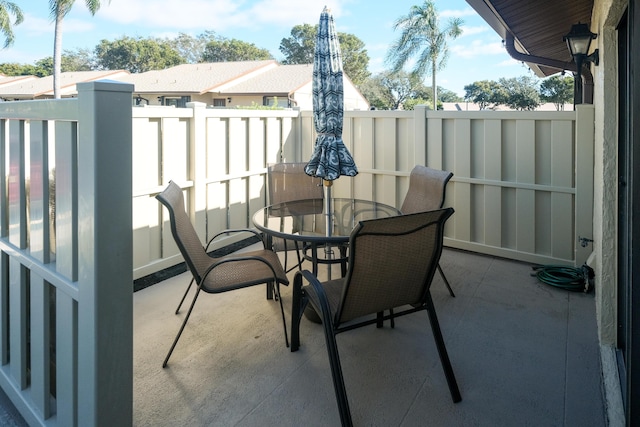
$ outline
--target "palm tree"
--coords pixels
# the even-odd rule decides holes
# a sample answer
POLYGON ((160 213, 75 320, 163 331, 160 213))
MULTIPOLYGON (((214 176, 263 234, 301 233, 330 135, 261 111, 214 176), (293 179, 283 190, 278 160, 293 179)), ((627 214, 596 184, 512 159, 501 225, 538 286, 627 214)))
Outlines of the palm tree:
POLYGON ((0 0, 0 31, 5 37, 5 42, 3 48, 6 48, 12 45, 14 41, 14 34, 11 26, 21 24, 24 18, 22 11, 15 3, 4 0, 0 0), (12 24, 11 20, 11 14, 16 18, 12 24))
POLYGON ((418 56, 412 74, 422 78, 430 72, 432 76, 433 100, 433 109, 437 110, 437 97, 436 72, 445 67, 448 56, 447 38, 456 39, 462 32, 461 28, 463 21, 459 18, 452 18, 444 29, 439 29, 439 19, 433 0, 425 0, 421 6, 412 6, 408 15, 399 18, 394 24, 394 31, 401 27, 402 33, 400 37, 391 47, 387 56, 387 61, 393 64, 393 72, 399 72, 412 57, 418 56))
MULTIPOLYGON (((54 71, 53 75, 54 89, 54 98, 60 98, 60 81, 61 68, 62 46, 62 24, 64 18, 70 11, 76 0, 50 0, 50 13, 52 18, 55 22, 54 39, 54 46, 53 65, 54 71)), ((93 16, 101 6, 101 0, 85 0, 85 4, 93 16)))

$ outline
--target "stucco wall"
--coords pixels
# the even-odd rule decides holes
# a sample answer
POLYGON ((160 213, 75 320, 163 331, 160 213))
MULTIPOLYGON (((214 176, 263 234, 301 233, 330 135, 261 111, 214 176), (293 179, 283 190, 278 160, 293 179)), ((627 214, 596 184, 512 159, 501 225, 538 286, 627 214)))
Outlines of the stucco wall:
POLYGON ((601 344, 616 346, 617 278, 617 152, 618 148, 617 115, 618 107, 617 86, 617 36, 616 27, 627 5, 627 0, 595 0, 591 31, 598 33, 597 45, 600 55, 599 66, 591 66, 594 77, 595 128, 594 189, 594 253, 593 266, 596 276, 596 304, 601 344))

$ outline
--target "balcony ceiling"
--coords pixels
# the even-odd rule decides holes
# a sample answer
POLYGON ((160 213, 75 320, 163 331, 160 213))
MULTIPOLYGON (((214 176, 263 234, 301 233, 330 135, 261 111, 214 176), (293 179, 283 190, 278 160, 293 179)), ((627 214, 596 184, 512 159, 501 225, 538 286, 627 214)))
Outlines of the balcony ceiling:
MULTIPOLYGON (((594 0, 467 0, 468 4, 474 8, 483 18, 504 40, 509 32, 514 36, 516 48, 523 53, 536 56, 567 62, 572 60, 563 38, 570 30, 572 25, 579 22, 590 24, 594 0)), ((541 77, 547 76, 557 73, 558 69, 540 66, 528 62, 531 69, 541 77)))

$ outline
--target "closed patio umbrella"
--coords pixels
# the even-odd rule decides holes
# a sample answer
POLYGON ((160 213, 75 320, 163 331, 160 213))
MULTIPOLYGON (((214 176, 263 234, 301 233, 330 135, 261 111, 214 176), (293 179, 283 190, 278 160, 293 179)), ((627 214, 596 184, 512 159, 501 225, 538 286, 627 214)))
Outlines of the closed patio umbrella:
POLYGON ((315 128, 317 136, 313 153, 304 171, 309 175, 322 178, 325 190, 325 215, 327 215, 327 233, 331 234, 331 189, 332 181, 343 175, 348 176, 355 176, 358 172, 354 161, 342 139, 342 132, 344 111, 343 78, 342 62, 339 41, 333 18, 326 6, 321 13, 317 34, 314 59, 312 88, 313 96, 313 115, 315 128))

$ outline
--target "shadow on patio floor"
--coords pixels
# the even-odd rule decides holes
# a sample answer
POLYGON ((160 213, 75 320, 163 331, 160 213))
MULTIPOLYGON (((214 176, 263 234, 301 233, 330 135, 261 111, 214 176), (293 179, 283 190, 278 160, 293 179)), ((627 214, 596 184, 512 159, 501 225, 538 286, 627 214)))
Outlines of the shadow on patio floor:
MULTIPOLYGON (((460 251, 445 249, 440 262, 457 296, 451 298, 437 273, 432 288, 436 309, 463 399, 459 404, 452 403, 425 312, 397 319, 395 329, 368 327, 338 335, 338 343, 354 425, 377 426, 604 426, 605 418, 593 294, 574 293, 550 287, 530 276, 531 265, 460 251)), ((302 319, 300 351, 292 353, 285 347, 278 303, 265 300, 265 287, 261 286, 217 295, 202 294, 166 370, 160 366, 186 310, 175 316, 173 312, 190 278, 185 273, 134 293, 134 426, 334 426, 340 423, 321 326, 302 319)), ((290 327, 291 287, 282 288, 288 327, 290 327)))

